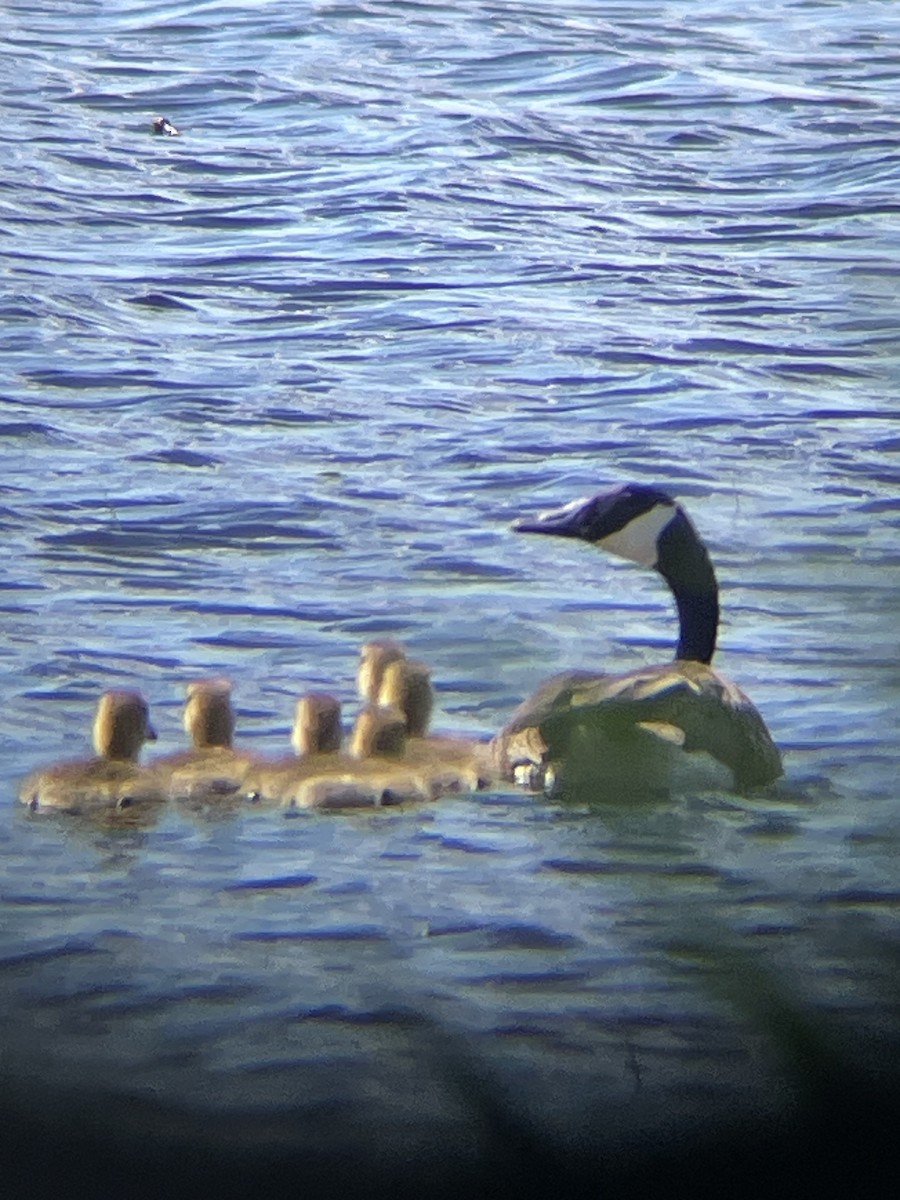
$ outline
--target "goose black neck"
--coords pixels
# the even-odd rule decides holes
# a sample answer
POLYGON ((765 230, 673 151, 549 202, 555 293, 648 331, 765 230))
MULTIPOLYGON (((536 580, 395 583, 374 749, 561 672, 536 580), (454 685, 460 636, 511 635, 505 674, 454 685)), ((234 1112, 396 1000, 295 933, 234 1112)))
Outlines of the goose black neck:
POLYGON ((658 538, 657 570, 667 581, 675 597, 680 623, 680 634, 675 657, 710 664, 715 650, 719 616, 718 587, 714 571, 707 552, 689 519, 679 508, 675 516, 658 538))

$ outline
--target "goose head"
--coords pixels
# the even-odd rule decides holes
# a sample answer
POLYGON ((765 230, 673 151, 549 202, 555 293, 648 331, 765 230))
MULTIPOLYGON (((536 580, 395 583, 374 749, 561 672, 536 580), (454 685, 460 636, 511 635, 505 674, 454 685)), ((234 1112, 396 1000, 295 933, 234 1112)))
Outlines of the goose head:
POLYGON ((656 571, 666 580, 675 597, 680 619, 680 634, 675 658, 710 663, 715 650, 719 613, 717 581, 706 548, 682 506, 663 489, 632 482, 515 523, 515 531, 576 538, 656 571))

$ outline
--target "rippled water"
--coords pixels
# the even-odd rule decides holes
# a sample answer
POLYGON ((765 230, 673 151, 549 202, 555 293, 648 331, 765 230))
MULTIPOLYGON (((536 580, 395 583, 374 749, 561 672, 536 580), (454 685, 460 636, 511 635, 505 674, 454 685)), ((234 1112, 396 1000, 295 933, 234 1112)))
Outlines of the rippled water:
POLYGON ((425 1155, 436 1135, 469 1147, 481 1121, 458 1066, 470 1054, 553 1142, 596 1146, 611 1109, 636 1129, 673 1110, 705 1120, 724 1106, 778 1110, 790 1075, 770 1028, 718 977, 759 968, 798 987, 808 1008, 895 1031, 896 986, 880 981, 867 944, 897 947, 898 453, 898 16, 879 2, 672 3, 127 3, 5 4, 0 173, 3 589, 3 739, 1 1024, 7 1076, 218 1112, 303 1115, 286 1137, 344 1153, 390 1127, 385 1162, 425 1155), (107 686, 139 685, 149 697, 164 751, 178 746, 182 682, 208 671, 234 678, 244 742, 283 750, 295 692, 327 684, 352 703, 356 645, 371 634, 399 635, 435 668, 443 728, 488 736, 539 679, 564 665, 634 666, 666 656, 676 636, 670 602, 656 577, 573 544, 536 545, 509 532, 511 518, 627 478, 665 484, 683 498, 711 547, 726 592, 719 664, 753 695, 786 755, 786 778, 772 798, 689 795, 660 808, 573 809, 502 792, 378 815, 166 814, 146 828, 98 828, 16 812, 15 780, 36 764, 85 746, 95 697, 107 686), (155 112, 181 128, 180 139, 149 135, 155 112))

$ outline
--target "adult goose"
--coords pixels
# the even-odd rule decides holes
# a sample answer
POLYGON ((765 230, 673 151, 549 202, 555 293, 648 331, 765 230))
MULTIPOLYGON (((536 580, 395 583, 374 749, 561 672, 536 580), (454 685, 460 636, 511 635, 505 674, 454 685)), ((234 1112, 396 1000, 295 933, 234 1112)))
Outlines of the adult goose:
POLYGON ((577 671, 551 677, 521 706, 493 741, 494 759, 503 778, 563 792, 584 787, 599 795, 654 794, 699 780, 742 790, 771 783, 783 773, 780 755, 760 714, 746 695, 710 665, 715 650, 719 615, 718 585, 706 548, 682 506, 659 488, 631 483, 514 524, 516 531, 581 539, 660 573, 673 593, 681 626, 674 661, 617 674, 577 671), (710 774, 707 764, 718 765, 710 774))

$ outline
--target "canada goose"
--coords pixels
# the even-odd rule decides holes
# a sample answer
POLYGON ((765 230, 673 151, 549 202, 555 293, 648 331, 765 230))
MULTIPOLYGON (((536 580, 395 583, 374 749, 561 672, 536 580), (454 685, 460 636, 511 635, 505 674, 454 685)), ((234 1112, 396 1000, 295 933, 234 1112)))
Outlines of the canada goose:
POLYGON ((473 791, 487 786, 492 775, 489 747, 476 741, 463 738, 427 733, 433 704, 433 695, 428 668, 423 664, 398 659, 389 663, 383 670, 378 697, 379 706, 400 711, 405 717, 408 736, 403 759, 416 769, 428 783, 434 796, 450 792, 473 791))
POLYGON ((192 681, 186 687, 186 699, 183 715, 183 725, 192 742, 192 748, 154 759, 149 767, 165 780, 170 794, 175 799, 201 802, 235 795, 248 772, 257 760, 257 756, 233 748, 235 716, 231 700, 232 684, 222 677, 192 681))
POLYGON ((150 723, 147 702, 137 690, 109 690, 100 697, 91 734, 96 757, 61 762, 35 771, 24 780, 19 790, 19 799, 34 811, 51 808, 75 813, 100 809, 124 809, 140 803, 157 803, 166 798, 152 772, 138 766, 139 753, 144 742, 156 740, 156 734, 150 723))
POLYGON ((782 774, 781 758, 759 713, 744 693, 710 666, 716 644, 719 610, 717 581, 705 547, 682 506, 663 490, 639 484, 628 484, 515 524, 516 531, 578 538, 653 569, 663 576, 674 596, 681 626, 674 662, 613 675, 580 671, 564 673, 548 680, 522 705, 492 743, 498 768, 503 777, 550 787, 587 785, 612 794, 664 789, 690 776, 691 754, 703 751, 717 762, 728 785, 741 790, 770 783, 782 774))

